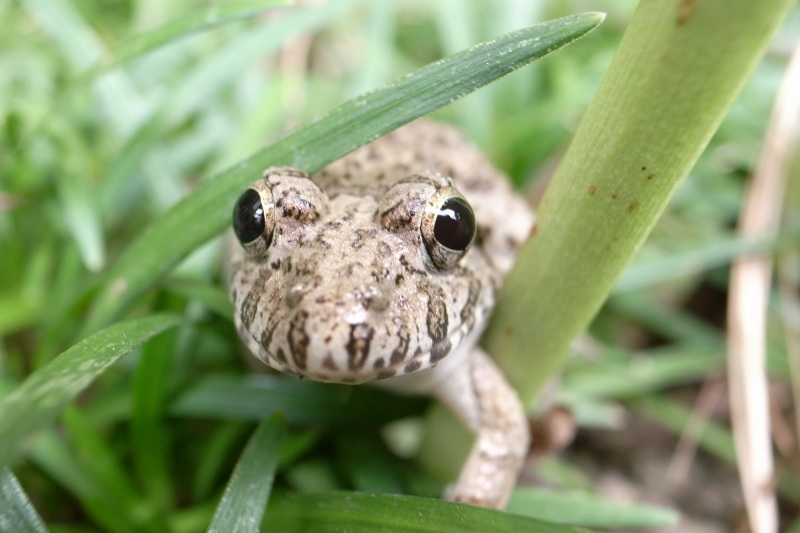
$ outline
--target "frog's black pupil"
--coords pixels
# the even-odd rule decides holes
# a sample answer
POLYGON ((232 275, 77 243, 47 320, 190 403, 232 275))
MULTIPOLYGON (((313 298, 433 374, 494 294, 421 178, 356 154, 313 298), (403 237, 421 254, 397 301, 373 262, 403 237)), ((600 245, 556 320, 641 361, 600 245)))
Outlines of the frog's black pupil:
POLYGON ((463 251, 468 247, 474 236, 476 229, 473 211, 467 202, 458 196, 447 199, 442 205, 434 223, 434 238, 442 245, 452 250, 463 251))
POLYGON ((253 189, 248 189, 239 198, 235 206, 233 214, 233 227, 238 240, 243 244, 248 244, 254 241, 261 236, 265 227, 264 212, 259 193, 253 189))

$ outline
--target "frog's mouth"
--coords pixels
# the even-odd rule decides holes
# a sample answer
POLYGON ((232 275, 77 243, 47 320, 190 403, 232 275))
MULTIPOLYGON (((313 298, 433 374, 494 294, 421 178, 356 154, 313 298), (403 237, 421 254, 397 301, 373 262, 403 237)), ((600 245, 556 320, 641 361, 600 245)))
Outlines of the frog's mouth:
POLYGON ((351 325, 349 341, 335 348, 315 349, 313 340, 306 338, 298 331, 294 332, 289 328, 284 338, 296 340, 273 350, 268 350, 236 317, 236 324, 241 337, 252 353, 269 366, 279 371, 322 382, 348 384, 357 384, 411 374, 435 367, 443 360, 457 351, 467 336, 481 334, 474 327, 476 323, 483 323, 484 316, 469 315, 469 320, 462 321, 444 337, 433 341, 428 350, 410 350, 411 339, 400 335, 393 346, 381 346, 373 339, 374 331, 366 324, 351 325))

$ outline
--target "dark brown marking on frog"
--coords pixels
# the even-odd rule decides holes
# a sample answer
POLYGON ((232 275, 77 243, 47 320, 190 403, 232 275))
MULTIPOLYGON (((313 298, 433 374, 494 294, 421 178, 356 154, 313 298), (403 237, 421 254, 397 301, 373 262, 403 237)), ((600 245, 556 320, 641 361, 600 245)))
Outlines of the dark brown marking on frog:
POLYGON ((450 353, 452 346, 448 338, 444 340, 434 343, 431 349, 430 354, 430 363, 436 363, 450 353))
POLYGON ((275 204, 283 217, 293 219, 302 222, 313 222, 319 219, 320 216, 317 210, 316 206, 303 197, 300 191, 293 186, 282 192, 281 196, 276 200, 275 204))
POLYGON ((323 365, 322 363, 323 368, 334 371, 335 371, 339 370, 331 354, 328 354, 323 360, 323 365))
MULTIPOLYGON (((261 333, 259 340, 260 345, 265 351, 269 352, 269 347, 272 342, 273 335, 275 330, 277 326, 277 322, 269 322, 267 326, 261 333)), ((285 358, 280 360, 285 363, 285 358)))
POLYGON ((247 330, 250 330, 258 312, 261 296, 266 293, 266 286, 273 272, 268 269, 261 269, 255 281, 249 289, 241 306, 241 310, 240 317, 247 330))
POLYGON ((409 374, 414 372, 418 370, 421 366, 421 362, 417 360, 413 360, 406 364, 403 370, 403 373, 409 374))
POLYGON ((462 325, 465 325, 470 328, 475 322, 475 308, 481 289, 481 283, 472 277, 469 282, 467 299, 460 312, 460 318, 462 325))
POLYGON ((395 366, 406 359, 410 343, 410 335, 406 328, 402 327, 397 330, 398 345, 392 352, 390 359, 390 365, 395 366))
POLYGON ((426 321, 428 335, 434 342, 442 340, 447 336, 449 323, 448 324, 447 308, 443 288, 432 285, 427 285, 421 289, 427 294, 428 298, 426 321))
POLYGON ((305 330, 306 322, 309 316, 308 311, 302 309, 295 313, 292 317, 287 335, 292 357, 297 368, 302 369, 306 369, 307 363, 307 349, 310 342, 310 338, 305 330))
POLYGON ((348 354, 348 367, 353 370, 362 368, 368 357, 371 343, 374 333, 373 328, 364 323, 350 325, 350 332, 348 341, 345 347, 348 354))
POLYGON ((395 233, 412 226, 416 216, 416 211, 419 207, 419 202, 411 202, 407 199, 401 199, 380 214, 381 227, 388 231, 395 233))

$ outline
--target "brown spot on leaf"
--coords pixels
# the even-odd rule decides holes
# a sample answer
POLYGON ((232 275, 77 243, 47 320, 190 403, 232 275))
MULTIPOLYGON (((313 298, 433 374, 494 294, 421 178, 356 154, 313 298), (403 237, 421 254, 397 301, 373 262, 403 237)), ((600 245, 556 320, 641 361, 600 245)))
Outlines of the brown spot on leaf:
POLYGON ((593 184, 588 187, 588 191, 587 191, 590 196, 593 196, 596 192, 596 188, 593 184))
POLYGON ((694 10, 694 0, 682 0, 678 8, 678 11, 676 19, 676 23, 679 25, 683 25, 688 21, 692 14, 694 10))
POLYGON ((639 204, 639 202, 637 201, 633 201, 628 205, 628 209, 627 210, 629 214, 631 214, 638 208, 639 204))

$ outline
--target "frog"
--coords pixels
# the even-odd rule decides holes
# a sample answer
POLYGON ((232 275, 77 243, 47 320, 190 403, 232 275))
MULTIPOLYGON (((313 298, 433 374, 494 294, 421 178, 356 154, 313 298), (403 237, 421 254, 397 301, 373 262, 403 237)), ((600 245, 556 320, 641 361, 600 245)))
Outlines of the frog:
POLYGON ((429 395, 441 401, 474 436, 472 447, 457 478, 444 495, 447 500, 498 509, 506 507, 529 449, 530 437, 525 408, 504 374, 478 343, 517 251, 532 233, 535 215, 524 198, 513 189, 509 181, 457 128, 422 118, 401 127, 335 161, 312 175, 291 167, 270 167, 240 195, 233 209, 233 228, 227 271, 235 325, 242 342, 254 356, 273 369, 320 382, 351 384, 371 383, 398 393, 429 395))

